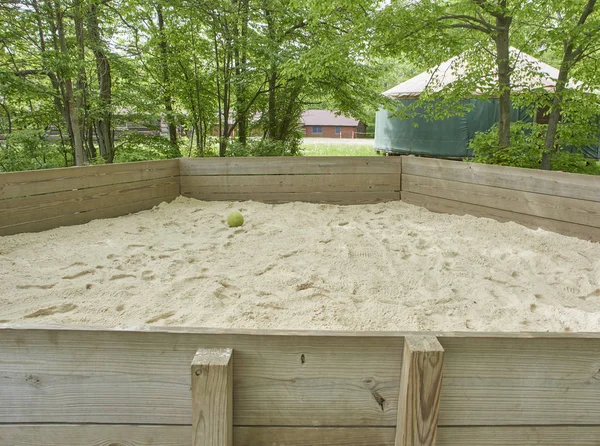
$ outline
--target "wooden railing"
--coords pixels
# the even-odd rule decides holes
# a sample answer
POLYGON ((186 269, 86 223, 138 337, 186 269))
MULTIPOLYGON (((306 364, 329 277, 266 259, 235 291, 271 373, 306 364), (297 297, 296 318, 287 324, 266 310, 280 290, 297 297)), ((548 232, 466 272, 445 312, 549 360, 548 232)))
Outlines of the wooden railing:
POLYGON ((197 445, 225 445, 232 436, 234 446, 292 445, 432 446, 437 435, 437 446, 592 446, 600 439, 600 334, 463 334, 240 331, 158 328, 106 330, 102 329, 0 327, 0 445, 57 446, 108 444, 190 446, 195 437, 197 445))

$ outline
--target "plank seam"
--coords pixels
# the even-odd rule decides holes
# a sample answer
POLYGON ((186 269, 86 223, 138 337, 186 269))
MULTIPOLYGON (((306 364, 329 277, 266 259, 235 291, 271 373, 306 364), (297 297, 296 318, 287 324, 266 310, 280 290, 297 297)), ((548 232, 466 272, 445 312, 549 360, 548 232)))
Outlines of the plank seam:
MULTIPOLYGON (((409 191, 404 191, 402 192, 418 195, 425 197, 429 197, 433 198, 446 200, 451 202, 464 204, 481 207, 487 209, 492 209, 529 217, 533 217, 541 219, 546 220, 562 223, 567 223, 587 228, 596 229, 600 228, 600 226, 592 226, 574 222, 570 221, 553 219, 548 217, 544 217, 533 214, 525 214, 521 212, 514 211, 500 208, 496 208, 475 203, 450 199, 438 196, 432 195, 409 191)), ((465 210, 465 215, 472 215, 467 212, 465 210)), ((513 221, 514 223, 521 224, 521 223, 513 221)), ((494 218, 492 217, 483 217, 486 218, 494 218)))

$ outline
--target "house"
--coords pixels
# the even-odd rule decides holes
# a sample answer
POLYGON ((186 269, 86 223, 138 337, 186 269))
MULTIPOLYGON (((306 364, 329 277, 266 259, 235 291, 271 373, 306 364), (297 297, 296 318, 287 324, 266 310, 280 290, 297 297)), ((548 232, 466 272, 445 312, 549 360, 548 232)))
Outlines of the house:
POLYGON ((301 119, 301 123, 304 129, 304 137, 311 137, 338 138, 355 138, 359 137, 366 132, 366 125, 359 121, 342 115, 337 115, 333 112, 326 110, 308 110, 303 113, 301 119))
MULTIPOLYGON (((487 132, 498 120, 498 98, 480 98, 483 89, 477 87, 461 101, 469 110, 463 114, 435 120, 430 119, 418 109, 413 115, 405 117, 394 116, 393 112, 382 108, 377 112, 375 130, 375 149, 383 152, 399 154, 412 154, 448 158, 462 159, 473 155, 468 145, 477 132, 487 132)), ((400 110, 412 107, 424 92, 438 92, 465 76, 466 64, 463 54, 453 58, 402 83, 383 93, 387 97, 396 101, 400 110)), ((511 76, 515 94, 525 90, 553 91, 559 74, 557 69, 538 60, 523 52, 511 47, 510 52, 515 67, 511 76), (540 75, 531 77, 530 70, 534 70, 540 75)), ((533 114, 526 108, 513 104, 511 108, 511 121, 546 123, 547 119, 543 109, 539 109, 533 114)), ((585 157, 600 158, 600 143, 591 147, 582 147, 585 157)), ((482 82, 497 78, 493 66, 488 76, 482 82)), ((572 80, 568 87, 575 87, 579 84, 572 80)))

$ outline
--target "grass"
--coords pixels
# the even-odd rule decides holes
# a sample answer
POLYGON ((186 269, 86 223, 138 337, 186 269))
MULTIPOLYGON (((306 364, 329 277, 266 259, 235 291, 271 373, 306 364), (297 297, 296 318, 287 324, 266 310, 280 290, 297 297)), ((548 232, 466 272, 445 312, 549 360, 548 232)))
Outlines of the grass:
POLYGON ((301 151, 304 156, 378 156, 372 144, 361 144, 331 143, 308 143, 304 142, 301 148, 301 151))

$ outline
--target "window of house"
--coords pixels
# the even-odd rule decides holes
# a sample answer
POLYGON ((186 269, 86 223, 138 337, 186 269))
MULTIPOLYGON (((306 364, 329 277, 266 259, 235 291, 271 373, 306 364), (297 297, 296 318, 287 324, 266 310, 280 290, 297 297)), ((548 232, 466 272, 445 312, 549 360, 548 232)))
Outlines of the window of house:
POLYGON ((340 135, 341 133, 341 127, 336 127, 335 129, 335 133, 336 135, 340 135))
POLYGON ((322 134, 322 127, 320 126, 312 126, 312 134, 322 134))

